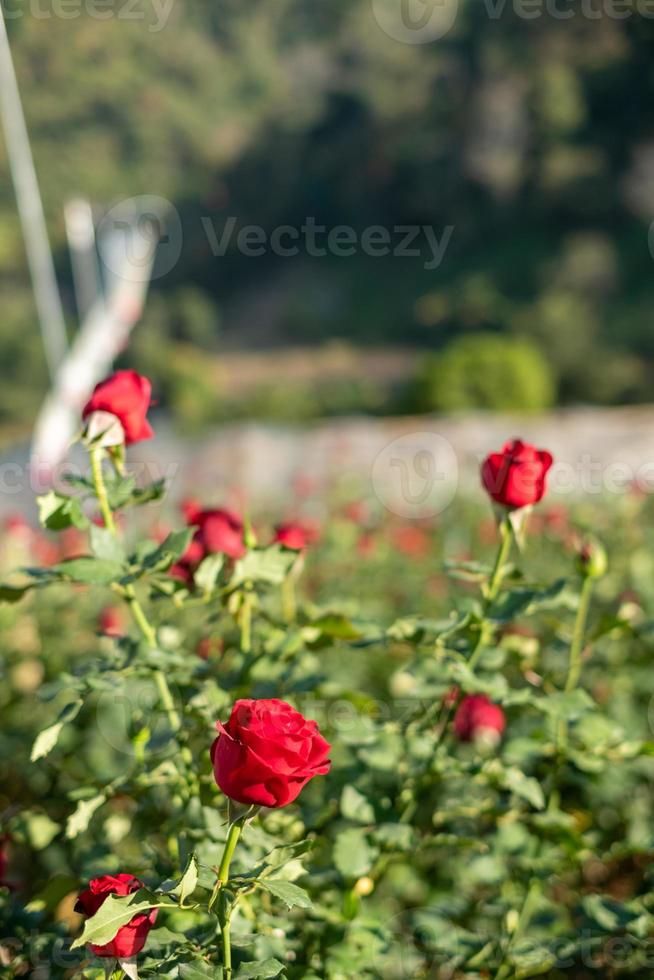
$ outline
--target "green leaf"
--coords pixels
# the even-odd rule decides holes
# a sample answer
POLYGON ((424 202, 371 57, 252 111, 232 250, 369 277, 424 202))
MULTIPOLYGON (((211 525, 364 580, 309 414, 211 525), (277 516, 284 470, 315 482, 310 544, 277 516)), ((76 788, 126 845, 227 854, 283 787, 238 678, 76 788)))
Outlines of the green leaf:
POLYGON ((361 631, 355 626, 348 617, 334 613, 326 613, 315 619, 313 619, 310 624, 311 628, 315 628, 323 636, 332 639, 349 641, 360 639, 362 635, 361 631))
POLYGON ((26 593, 35 587, 34 582, 27 585, 21 586, 0 585, 0 603, 4 602, 5 603, 13 604, 21 601, 26 593))
POLYGON ((623 931, 638 915, 618 901, 606 896, 592 894, 584 897, 582 904, 586 915, 591 919, 603 930, 607 932, 623 931))
POLYGON ((30 757, 30 761, 34 762, 47 756, 56 745, 64 725, 75 718, 83 704, 80 699, 70 703, 62 710, 57 721, 39 733, 36 738, 33 744, 30 757))
POLYGON ((249 963, 241 965, 237 974, 236 980, 257 980, 258 977, 262 980, 279 976, 285 966, 274 958, 270 958, 263 961, 249 963))
POLYGON ((577 596, 571 592, 568 582, 563 578, 544 588, 531 588, 519 587, 505 591, 492 605, 488 613, 488 618, 497 622, 508 622, 522 615, 532 615, 536 612, 563 607, 572 610, 576 609, 578 602, 577 596))
POLYGON ((120 564, 124 563, 125 555, 122 547, 116 535, 107 528, 98 526, 93 524, 90 530, 90 536, 91 550, 96 558, 118 563, 120 564))
POLYGON ((179 892, 179 898, 180 906, 194 892, 197 886, 199 873, 197 859, 194 853, 189 861, 186 869, 178 885, 175 890, 175 893, 179 892))
POLYGON ((163 498, 166 492, 166 480, 162 478, 142 488, 135 488, 126 503, 136 506, 141 506, 147 503, 159 500, 163 498))
POLYGON ((285 550, 278 544, 265 549, 252 549, 241 559, 236 562, 234 573, 230 582, 230 586, 235 588, 247 582, 259 583, 270 585, 281 585, 297 558, 297 553, 285 550))
POLYGON ((300 887, 290 882, 272 878, 263 878, 258 881, 259 886, 283 902, 289 910, 294 907, 307 908, 312 908, 312 902, 306 891, 300 887))
POLYGON ((574 721, 591 709, 595 707, 595 703, 587 692, 581 688, 568 692, 560 692, 536 699, 533 703, 544 713, 559 718, 563 718, 569 721, 574 721))
POLYGON ((509 959, 513 966, 515 980, 524 980, 550 971, 556 965, 557 957, 551 950, 544 946, 536 945, 532 940, 523 940, 512 947, 509 953, 509 959))
POLYGON ((149 541, 143 543, 136 553, 135 560, 141 567, 141 572, 165 571, 180 558, 187 549, 194 533, 194 528, 187 528, 181 531, 170 533, 161 544, 149 541))
POLYGON ((217 553, 208 556, 201 562, 194 574, 194 580, 196 585, 205 592, 209 593, 215 588, 217 580, 225 562, 225 555, 217 553))
POLYGON ((68 818, 66 826, 66 838, 73 839, 80 833, 86 831, 93 815, 106 801, 106 796, 103 794, 92 797, 91 799, 79 801, 75 810, 68 818))
POLYGON ((374 808, 368 800, 353 785, 346 785, 343 789, 341 796, 340 804, 341 812, 345 818, 359 823, 368 824, 373 823, 375 818, 374 808))
POLYGON ((536 809, 541 810, 545 808, 545 799, 543 791, 537 780, 532 777, 528 777, 519 769, 515 767, 509 767, 503 771, 501 781, 503 786, 528 803, 536 809))
POLYGON ((179 967, 179 977, 183 980, 207 980, 208 977, 212 980, 216 980, 217 974, 216 967, 199 960, 189 963, 182 963, 179 967))
POLYGON ((148 912, 153 906, 160 904, 157 897, 146 889, 142 889, 132 894, 119 897, 113 894, 109 894, 94 916, 86 920, 82 934, 71 944, 71 949, 78 948, 88 943, 103 945, 111 941, 116 935, 120 928, 130 922, 135 915, 148 912))
POLYGON ((337 836, 333 853, 334 864, 346 880, 356 879, 366 874, 371 870, 372 866, 378 855, 378 850, 371 845, 364 831, 357 828, 352 828, 342 832, 337 836))
POLYGON ((47 847, 61 830, 60 825, 54 821, 45 813, 30 811, 24 811, 11 820, 10 825, 11 834, 17 841, 28 844, 33 850, 40 851, 47 847))
POLYGON ((60 494, 53 490, 44 495, 37 497, 40 524, 48 530, 59 531, 73 526, 83 530, 89 526, 88 518, 84 514, 79 500, 75 497, 71 497, 60 494))
POLYGON ((125 569, 123 565, 116 561, 101 559, 89 556, 70 559, 53 566, 53 571, 75 582, 89 584, 108 585, 119 580, 123 576, 125 569))

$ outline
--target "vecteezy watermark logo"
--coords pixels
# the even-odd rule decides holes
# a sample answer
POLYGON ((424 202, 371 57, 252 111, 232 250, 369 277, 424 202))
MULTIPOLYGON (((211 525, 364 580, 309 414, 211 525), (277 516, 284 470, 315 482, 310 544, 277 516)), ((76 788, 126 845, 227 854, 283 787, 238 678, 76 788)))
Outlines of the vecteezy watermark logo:
POLYGON ((97 228, 98 251, 105 269, 116 278, 136 283, 161 278, 174 268, 181 255, 183 238, 181 220, 177 211, 169 201, 156 195, 143 195, 118 202, 104 215, 97 228))
POLYGON ((432 517, 446 509, 455 497, 458 483, 458 461, 453 448, 446 439, 434 432, 422 431, 404 435, 394 440, 379 453, 373 464, 371 478, 373 489, 378 499, 389 511, 403 518, 415 519, 432 517))
POLYGON ((315 217, 308 215, 300 226, 280 225, 269 231, 259 225, 249 224, 238 227, 238 218, 230 215, 218 226, 207 216, 201 220, 212 254, 216 257, 223 257, 230 247, 235 247, 242 256, 257 258, 270 254, 283 258, 292 258, 302 254, 315 258, 330 256, 344 259, 360 253, 373 258, 385 257, 422 259, 425 270, 433 271, 441 265, 454 230, 454 225, 446 225, 440 231, 431 226, 412 224, 391 226, 371 225, 360 230, 348 225, 328 226, 318 223, 315 217))
POLYGON ((458 11, 458 0, 371 0, 373 14, 378 25, 391 39, 404 43, 416 45, 430 43, 446 35, 454 24, 458 11))
POLYGON ((176 0, 8 0, 5 6, 4 15, 7 20, 16 20, 28 15, 36 20, 76 20, 84 16, 97 21, 117 20, 138 22, 143 24, 149 33, 158 33, 166 27, 176 0))

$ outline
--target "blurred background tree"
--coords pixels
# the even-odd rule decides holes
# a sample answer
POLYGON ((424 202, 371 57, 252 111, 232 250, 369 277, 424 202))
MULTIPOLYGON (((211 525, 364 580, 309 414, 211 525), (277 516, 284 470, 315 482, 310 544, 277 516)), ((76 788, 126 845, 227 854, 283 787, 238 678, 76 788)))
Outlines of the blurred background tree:
MULTIPOLYGON (((650 326, 654 285, 647 230, 654 215, 654 143, 650 114, 654 85, 654 24, 633 7, 625 19, 585 17, 580 1, 567 5, 573 17, 521 19, 511 7, 462 1, 450 32, 431 44, 403 44, 387 36, 375 21, 370 0, 334 0, 326 5, 301 0, 197 0, 191 5, 174 4, 164 22, 148 0, 127 11, 123 0, 92 17, 90 0, 64 19, 44 2, 37 17, 22 0, 6 0, 10 31, 70 325, 76 318, 63 224, 62 206, 70 196, 87 195, 101 213, 121 198, 153 193, 169 199, 180 214, 184 236, 181 260, 173 270, 155 281, 144 323, 138 327, 129 361, 154 376, 160 400, 172 402, 192 428, 235 415, 303 418, 326 412, 507 407, 536 410, 553 402, 635 402, 652 397, 654 334, 650 326), (347 223, 360 234, 369 225, 430 225, 439 237, 447 224, 455 229, 439 268, 426 270, 427 252, 418 257, 248 257, 237 250, 235 234, 224 257, 212 255, 207 223, 220 235, 229 215, 270 232, 279 225, 301 226, 309 215, 328 228, 347 223), (225 394, 233 356, 304 346, 320 377, 323 349, 336 341, 361 349, 410 351, 403 379, 334 384, 328 397, 309 379, 289 394, 289 379, 278 376, 258 390, 225 394), (481 384, 469 384, 466 365, 482 363, 488 374, 481 384)), ((4 150, 0 144, 0 291, 0 423, 8 433, 27 426, 45 391, 46 379, 4 150)))

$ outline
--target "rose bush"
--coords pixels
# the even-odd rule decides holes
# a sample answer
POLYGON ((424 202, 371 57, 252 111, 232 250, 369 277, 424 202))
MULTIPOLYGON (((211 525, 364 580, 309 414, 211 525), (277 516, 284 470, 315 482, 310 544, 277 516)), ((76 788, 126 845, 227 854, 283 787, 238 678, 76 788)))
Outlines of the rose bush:
POLYGON ((321 980, 434 976, 517 980, 528 977, 646 976, 651 972, 654 898, 650 815, 654 752, 648 713, 654 693, 651 501, 639 495, 563 508, 543 500, 550 453, 510 445, 493 472, 503 499, 494 523, 476 501, 457 500, 444 519, 405 525, 370 500, 336 499, 319 537, 300 555, 273 538, 263 521, 244 520, 240 557, 202 546, 185 580, 173 572, 198 533, 201 504, 182 529, 161 535, 168 513, 148 523, 133 516, 137 506, 162 507, 163 485, 138 486, 121 451, 86 432, 90 472, 39 498, 41 528, 9 538, 22 572, 2 575, 0 617, 3 626, 0 821, 5 887, 0 888, 0 967, 9 977, 104 979, 106 966, 132 977, 321 980), (73 909, 88 881, 122 882, 128 868, 128 893, 109 887, 97 908, 73 909), (127 957, 119 939, 137 923, 148 928, 143 946, 127 957), (420 547, 396 548, 398 534, 419 530, 420 547), (288 601, 305 564, 301 590, 288 601), (608 542, 608 561, 596 536, 608 542))

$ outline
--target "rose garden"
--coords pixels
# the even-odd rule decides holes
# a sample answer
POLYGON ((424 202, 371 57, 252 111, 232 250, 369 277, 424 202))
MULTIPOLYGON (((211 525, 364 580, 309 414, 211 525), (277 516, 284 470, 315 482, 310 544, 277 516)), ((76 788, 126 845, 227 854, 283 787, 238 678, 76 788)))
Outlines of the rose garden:
POLYGON ((654 962, 654 888, 651 875, 652 829, 652 558, 647 498, 636 489, 621 500, 549 504, 546 481, 556 453, 514 439, 482 461, 479 499, 461 502, 434 522, 395 523, 363 499, 336 499, 320 527, 296 511, 262 519, 228 509, 210 497, 182 501, 176 528, 147 517, 166 487, 137 485, 130 471, 130 444, 157 437, 148 420, 151 383, 133 371, 120 371, 97 386, 80 419, 80 440, 88 457, 87 474, 39 498, 40 531, 17 520, 6 528, 0 613, 4 630, 2 780, 0 792, 0 971, 7 977, 331 978, 486 978, 651 976, 654 962))

